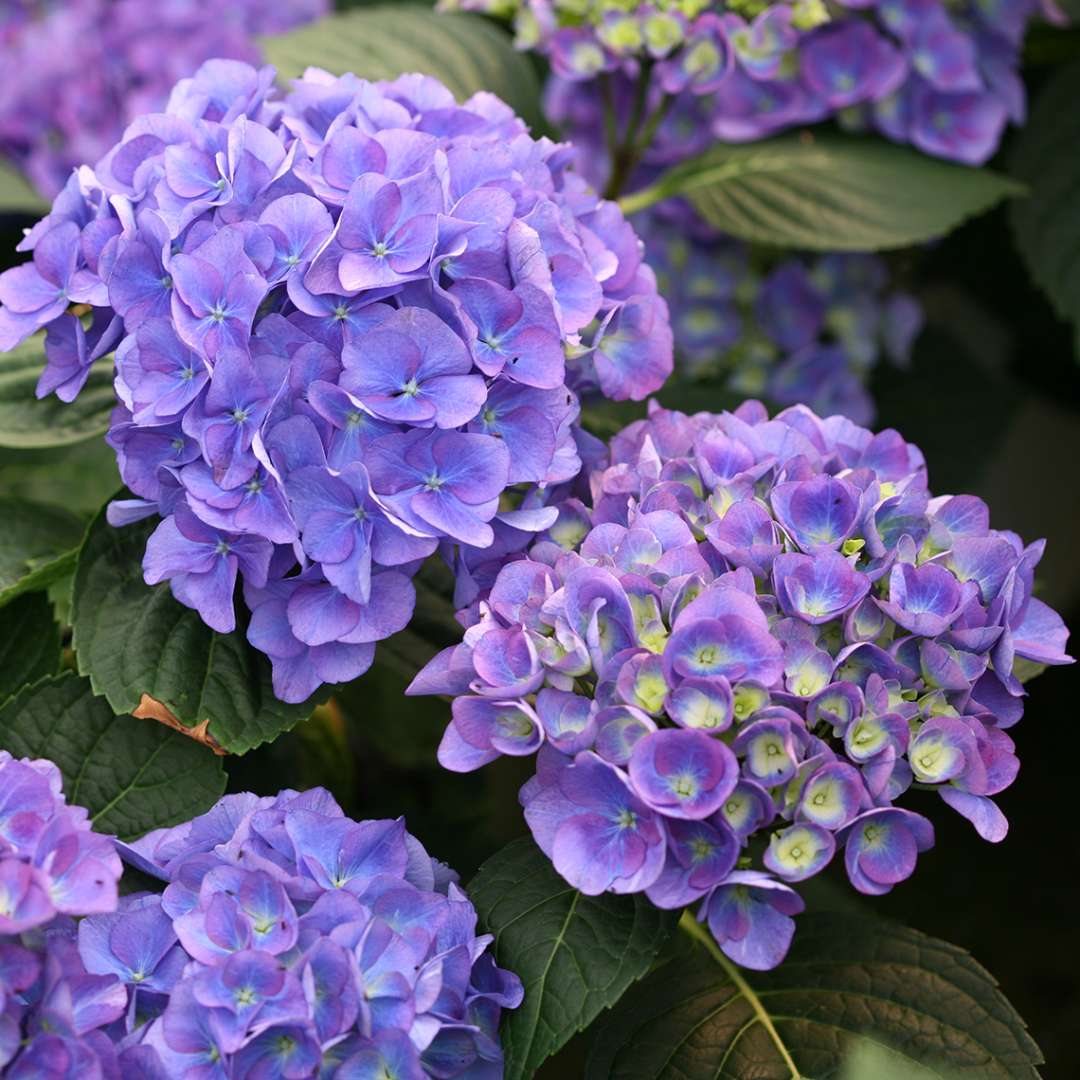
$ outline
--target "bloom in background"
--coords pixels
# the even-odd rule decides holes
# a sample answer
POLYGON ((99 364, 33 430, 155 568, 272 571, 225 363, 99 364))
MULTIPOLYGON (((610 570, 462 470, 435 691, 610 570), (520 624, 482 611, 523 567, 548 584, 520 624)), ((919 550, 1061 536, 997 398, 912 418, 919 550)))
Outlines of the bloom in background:
POLYGON ((740 964, 764 969, 781 962, 802 904, 794 887, 841 855, 856 890, 881 894, 909 876, 934 837, 929 819, 905 805, 936 793, 990 841, 1003 839, 1008 824, 992 798, 1015 779, 1019 763, 1008 731, 1023 715, 1024 680, 1048 665, 1068 663, 1065 625, 1031 590, 1043 546, 991 528, 986 505, 975 496, 931 496, 922 454, 893 430, 873 434, 841 415, 822 419, 802 405, 771 418, 752 400, 733 413, 685 415, 656 408, 612 439, 609 460, 557 502, 558 521, 522 555, 509 558, 459 617, 467 628, 462 643, 434 658, 409 691, 452 695, 452 716, 438 753, 444 767, 468 772, 501 755, 536 755, 536 775, 523 786, 520 800, 533 835, 565 880, 588 894, 643 891, 660 908, 695 904, 722 949, 740 964))
POLYGON ((116 912, 83 919, 78 932, 79 953, 88 970, 121 987, 124 1019, 113 1030, 130 1075, 182 1077, 234 1076, 325 1077, 488 1077, 502 1074, 498 1026, 501 1009, 517 1007, 524 993, 516 975, 498 968, 487 950, 491 936, 476 934, 477 914, 451 871, 428 856, 401 819, 357 822, 347 819, 327 791, 318 788, 262 798, 249 794, 226 795, 211 812, 181 826, 159 830, 122 849, 128 862, 167 883, 163 893, 126 897, 116 912))
POLYGON ((45 760, 16 759, 0 750, 0 1069, 5 1077, 117 1076, 115 1054, 110 1039, 100 1030, 123 1015, 127 995, 117 979, 88 973, 77 952, 75 916, 102 914, 116 909, 121 864, 111 839, 92 832, 85 809, 65 804, 58 768, 45 760))
POLYGON ((163 108, 173 84, 213 56, 257 62, 260 52, 253 39, 258 35, 279 33, 327 13, 330 0, 279 0, 273 4, 247 0, 221 5, 205 0, 161 0, 151 5, 134 0, 17 0, 0 10, 0 63, 10 76, 0 86, 0 154, 25 172, 42 193, 52 198, 63 186, 74 167, 98 161, 121 136, 124 125, 141 114, 163 108))
POLYGON ((676 201, 650 211, 636 222, 646 244, 646 255, 669 307, 682 374, 716 381, 742 396, 759 396, 781 405, 804 403, 821 415, 842 414, 863 425, 873 420, 874 406, 865 384, 881 357, 903 368, 922 325, 922 308, 910 294, 891 288, 888 266, 879 258, 869 254, 837 253, 776 259, 707 227, 686 205, 676 201))
POLYGON ((114 524, 159 513, 143 562, 147 583, 169 581, 173 594, 221 633, 239 627, 273 662, 274 691, 283 700, 301 702, 321 684, 355 679, 371 664, 376 643, 406 626, 415 603, 411 575, 438 546, 488 548, 500 530, 535 531, 552 524, 553 509, 515 505, 503 497, 510 486, 565 483, 582 467, 575 438, 579 390, 639 400, 658 388, 672 368, 672 343, 667 311, 634 230, 573 171, 571 147, 533 138, 505 104, 485 92, 459 106, 441 83, 418 74, 379 84, 311 69, 282 100, 272 91, 273 69, 214 59, 174 88, 167 111, 139 117, 95 169, 80 168, 21 245, 34 259, 0 276, 0 349, 10 348, 44 325, 47 362, 37 393, 76 397, 94 361, 115 349, 117 407, 108 437, 133 498, 110 508, 114 524), (250 614, 237 617, 233 595, 239 581, 250 614), (92 318, 67 311, 70 303, 91 306, 92 318))
POLYGON ((514 17, 518 47, 539 49, 549 59, 555 80, 549 92, 553 112, 575 139, 602 139, 603 126, 590 121, 604 99, 597 77, 607 78, 624 128, 635 136, 644 116, 671 109, 673 114, 646 142, 647 161, 667 164, 703 148, 712 138, 732 142, 755 140, 790 127, 835 118, 851 130, 871 129, 933 155, 976 165, 993 155, 1007 122, 1023 122, 1026 96, 1018 72, 1020 47, 1028 22, 1038 14, 1058 18, 1053 5, 1027 0, 1012 4, 943 3, 938 0, 881 0, 836 8, 811 0, 769 4, 699 0, 654 0, 638 3, 578 0, 443 0, 442 8, 478 10, 514 17), (634 87, 646 79, 644 101, 634 87))

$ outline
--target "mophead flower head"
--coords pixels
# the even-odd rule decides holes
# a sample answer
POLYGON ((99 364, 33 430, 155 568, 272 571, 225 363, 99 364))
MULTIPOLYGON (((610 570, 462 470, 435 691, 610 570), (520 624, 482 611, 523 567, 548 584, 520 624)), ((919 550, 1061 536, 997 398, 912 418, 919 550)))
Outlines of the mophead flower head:
POLYGON ((301 702, 324 681, 345 681, 367 670, 376 643, 407 624, 414 602, 411 574, 439 545, 489 548, 502 521, 535 531, 552 523, 551 509, 522 510, 506 493, 511 486, 564 483, 582 467, 575 439, 579 390, 638 400, 656 389, 672 369, 672 330, 639 240, 614 203, 602 201, 573 170, 572 148, 533 137, 507 106, 485 92, 460 105, 440 82, 415 74, 382 84, 311 70, 282 98, 273 91, 273 69, 216 59, 176 86, 165 111, 138 118, 95 169, 80 168, 22 246, 34 260, 0 275, 0 348, 7 349, 45 325, 48 363, 37 392, 74 399, 95 360, 115 350, 117 404, 109 438, 134 499, 113 505, 114 522, 160 513, 143 562, 147 582, 168 581, 175 596, 221 633, 238 626, 233 591, 240 580, 251 615, 247 637, 272 658, 277 696, 301 702), (88 304, 93 318, 67 309, 88 304))
POLYGON ((619 117, 633 127, 641 123, 641 109, 672 111, 645 152, 645 162, 669 164, 701 149, 712 139, 733 142, 754 141, 792 127, 835 118, 853 130, 872 130, 936 156, 979 165, 995 152, 1006 124, 1024 122, 1025 92, 1018 74, 1020 45, 1028 22, 1039 15, 1056 16, 1036 0, 1007 5, 908 0, 826 6, 817 0, 771 3, 651 0, 638 3, 537 0, 443 0, 443 9, 466 8, 514 17, 519 48, 539 49, 549 60, 554 78, 548 92, 551 111, 578 142, 602 145, 605 131, 600 115, 605 102, 614 102, 619 117), (634 87, 643 78, 648 96, 644 101, 634 87))
POLYGON ((922 811, 935 792, 991 842, 1004 838, 1008 823, 992 798, 1016 777, 1019 762, 1008 730, 1022 717, 1025 680, 1046 665, 1065 664, 1067 631, 1058 615, 1031 592, 1043 546, 991 528, 986 504, 972 496, 931 496, 922 454, 893 430, 871 433, 841 415, 823 419, 801 405, 770 418, 760 403, 748 402, 733 413, 686 415, 657 408, 613 438, 607 462, 557 504, 560 519, 524 553, 511 556, 461 617, 465 640, 433 659, 409 691, 452 695, 452 716, 438 753, 444 767, 468 772, 502 755, 537 755, 537 773, 522 787, 521 800, 532 834, 564 879, 587 894, 643 892, 661 908, 696 903, 723 951, 747 967, 771 967, 783 958, 801 902, 793 887, 841 856, 853 887, 869 895, 886 892, 913 872, 917 856, 933 845, 933 827, 922 811))
POLYGON ((163 893, 126 898, 117 912, 85 919, 79 927, 78 948, 88 971, 117 980, 123 991, 127 1017, 116 1033, 123 1063, 151 1075, 183 1077, 267 1075, 297 1077, 329 1076, 476 1077, 501 1072, 498 1024, 501 1010, 521 1003, 522 987, 515 975, 497 968, 487 949, 492 937, 476 934, 477 914, 451 871, 429 857, 401 819, 357 822, 347 818, 325 789, 260 798, 250 794, 227 795, 207 814, 181 826, 157 831, 123 849, 127 861, 167 883, 163 893))
POLYGON ((208 0, 166 0, 150 5, 133 0, 74 0, 61 4, 15 1, 0 10, 0 40, 6 72, 13 73, 0 88, 0 155, 20 168, 43 194, 52 197, 63 187, 73 168, 85 162, 96 162, 122 134, 124 126, 141 114, 163 108, 173 83, 213 57, 258 62, 261 51, 255 42, 259 35, 279 33, 325 14, 333 6, 326 0, 282 0, 270 5, 257 0, 237 0, 223 7, 208 0))
POLYGON ((93 832, 85 809, 65 803, 59 769, 47 760, 16 759, 0 750, 0 1070, 9 1077, 116 1075, 116 1056, 110 1040, 100 1029, 122 1016, 126 995, 116 979, 89 974, 75 949, 75 916, 106 914, 116 908, 121 864, 111 838, 93 832))

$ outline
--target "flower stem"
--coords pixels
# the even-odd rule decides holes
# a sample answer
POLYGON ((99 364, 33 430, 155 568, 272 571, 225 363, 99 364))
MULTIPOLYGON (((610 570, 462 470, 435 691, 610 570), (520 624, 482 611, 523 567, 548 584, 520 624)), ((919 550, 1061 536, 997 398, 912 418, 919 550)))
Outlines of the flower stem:
MULTIPOLYGON (((611 174, 603 196, 609 199, 616 199, 630 178, 645 144, 638 136, 646 112, 652 65, 646 61, 642 66, 629 116, 621 139, 611 157, 611 174)), ((606 111, 610 107, 613 116, 615 105, 613 91, 605 102, 606 111)))
POLYGON ((712 937, 694 917, 689 908, 683 911, 678 927, 704 947, 711 957, 724 971, 739 993, 747 1002, 776 1047, 793 1080, 803 1080, 803 1077, 782 1040, 762 1002, 743 976, 738 967, 723 954, 712 937))

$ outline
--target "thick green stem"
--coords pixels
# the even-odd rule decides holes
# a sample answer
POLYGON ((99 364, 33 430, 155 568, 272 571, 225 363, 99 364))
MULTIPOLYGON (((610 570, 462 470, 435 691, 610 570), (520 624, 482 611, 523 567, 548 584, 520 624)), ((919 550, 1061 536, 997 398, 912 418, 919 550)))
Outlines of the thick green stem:
POLYGON ((603 101, 603 113, 606 149, 609 159, 613 162, 618 152, 619 144, 617 109, 613 82, 609 73, 602 73, 600 77, 601 90, 603 101))
MULTIPOLYGON (((604 198, 616 199, 630 177, 645 144, 639 140, 639 134, 646 112, 652 67, 651 63, 644 63, 640 72, 630 113, 621 139, 611 157, 611 171, 604 198)), ((610 99, 610 109, 613 115, 615 111, 614 94, 612 90, 610 99)), ((609 108, 606 101, 605 112, 609 108)))

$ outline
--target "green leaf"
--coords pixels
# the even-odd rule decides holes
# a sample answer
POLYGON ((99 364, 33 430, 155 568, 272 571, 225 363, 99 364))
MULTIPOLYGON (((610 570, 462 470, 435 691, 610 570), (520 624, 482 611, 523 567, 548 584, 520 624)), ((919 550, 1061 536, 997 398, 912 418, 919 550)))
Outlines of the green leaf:
POLYGON ((1004 199, 1023 192, 1022 185, 988 170, 946 163, 908 148, 879 140, 835 134, 803 133, 745 145, 719 145, 665 173, 654 185, 620 200, 625 212, 632 213, 674 196, 685 196, 710 223, 728 233, 760 244, 816 250, 876 250, 904 247, 944 235, 970 217, 982 213, 1004 199))
POLYGON ((0 708, 0 747, 17 757, 48 758, 61 769, 67 802, 87 808, 95 830, 130 840, 151 830, 180 823, 208 810, 225 790, 225 775, 220 758, 185 736, 150 721, 114 715, 106 702, 94 695, 88 682, 68 672, 27 687, 0 708))
POLYGON ((800 917, 793 946, 784 964, 770 972, 743 972, 723 956, 697 923, 685 916, 682 925, 707 944, 661 967, 635 988, 599 1026, 586 1072, 587 1080, 776 1080, 837 1075, 867 1038, 886 1051, 891 1065, 910 1064, 906 1075, 916 1076, 929 1066, 938 1075, 985 1080, 1034 1079, 1041 1056, 1022 1021, 990 976, 964 949, 877 919, 834 913, 800 917))
POLYGON ((39 332, 7 354, 0 354, 0 447, 31 449, 70 445, 102 434, 108 429, 110 413, 116 403, 113 385, 113 363, 109 356, 93 364, 85 386, 75 401, 65 404, 53 395, 40 400, 35 398, 35 388, 45 363, 44 334, 39 332))
POLYGON ((73 590, 72 622, 78 672, 89 676, 95 692, 104 695, 115 712, 152 715, 166 723, 175 723, 206 744, 230 753, 243 753, 279 735, 310 715, 315 699, 294 706, 279 701, 272 695, 270 661, 246 642, 243 626, 229 634, 217 634, 203 623, 198 613, 176 602, 166 582, 151 588, 144 583, 141 564, 147 538, 158 522, 152 520, 114 530, 100 513, 91 525, 78 561, 73 590))
POLYGON ((495 935, 495 956, 499 965, 517 973, 525 985, 525 1000, 518 1009, 504 1014, 502 1032, 506 1080, 530 1077, 542 1062, 592 1021, 601 1010, 614 1004, 634 981, 645 975, 674 924, 674 914, 657 909, 641 895, 587 897, 568 885, 530 838, 514 841, 484 863, 468 890, 485 929, 495 935))
POLYGON ((0 213, 24 213, 28 215, 43 215, 48 209, 48 204, 14 168, 0 162, 0 213))
POLYGON ((14 496, 46 504, 57 505, 89 519, 105 501, 114 495, 119 483, 115 452, 104 440, 96 440, 66 446, 33 450, 0 449, 0 496, 14 496))
POLYGON ((462 13, 436 14, 426 7, 397 3, 359 9, 332 16, 263 42, 268 61, 277 67, 281 80, 299 77, 308 66, 320 67, 338 75, 350 72, 369 80, 392 79, 403 73, 419 72, 439 78, 460 101, 483 89, 499 96, 532 127, 542 127, 543 119, 539 111, 540 89, 530 58, 514 49, 509 35, 500 27, 477 15, 462 13))
POLYGON ((4 701, 25 685, 57 672, 61 657, 61 646, 59 629, 54 618, 52 605, 44 592, 33 592, 19 596, 4 608, 3 618, 7 632, 0 636, 0 702, 4 701))
POLYGON ((1011 220, 1016 241, 1031 275, 1048 296, 1057 313, 1076 327, 1076 349, 1080 355, 1080 157, 1066 148, 1075 148, 1080 142, 1080 113, 1075 106, 1080 94, 1080 61, 1056 71, 1034 101, 1027 124, 1018 134, 1012 159, 1013 170, 1030 185, 1031 197, 1012 206, 1011 220))
POLYGON ((73 567, 84 528, 83 520, 59 507, 41 505, 20 499, 0 497, 0 587, 0 606, 22 593, 41 589, 70 571, 73 567))

